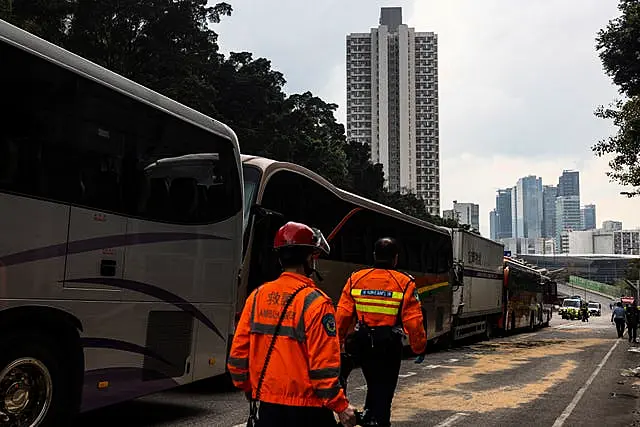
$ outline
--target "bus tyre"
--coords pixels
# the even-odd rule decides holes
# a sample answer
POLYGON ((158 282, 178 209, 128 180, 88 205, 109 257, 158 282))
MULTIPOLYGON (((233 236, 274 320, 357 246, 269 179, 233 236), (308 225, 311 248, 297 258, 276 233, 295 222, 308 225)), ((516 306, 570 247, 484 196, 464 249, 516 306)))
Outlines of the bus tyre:
POLYGON ((491 340, 494 336, 493 326, 491 320, 487 319, 486 321, 486 325, 485 338, 489 340, 491 340))
POLYGON ((535 328, 535 316, 533 312, 531 312, 530 315, 530 324, 529 328, 532 332, 535 328))
POLYGON ((11 427, 25 426, 34 427, 38 426, 49 427, 67 425, 74 412, 73 397, 77 391, 72 390, 71 371, 66 365, 62 356, 63 354, 46 335, 25 332, 4 338, 0 348, 0 425, 11 427))

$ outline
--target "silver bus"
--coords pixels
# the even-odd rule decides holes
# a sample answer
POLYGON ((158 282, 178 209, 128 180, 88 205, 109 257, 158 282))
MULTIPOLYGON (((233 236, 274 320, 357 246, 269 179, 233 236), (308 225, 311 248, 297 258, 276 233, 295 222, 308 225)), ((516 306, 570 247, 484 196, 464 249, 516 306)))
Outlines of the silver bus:
POLYGON ((394 209, 337 188, 324 178, 298 165, 252 156, 242 155, 245 200, 244 253, 243 271, 238 293, 238 316, 249 293, 264 282, 275 278, 279 274, 278 263, 272 248, 275 231, 286 221, 299 221, 319 228, 327 238, 331 246, 330 255, 319 260, 317 267, 323 280, 318 285, 337 303, 350 272, 373 264, 373 246, 378 238, 388 236, 397 238, 401 246, 398 268, 414 276, 425 316, 428 337, 432 342, 449 333, 451 326, 451 269, 453 261, 452 238, 448 230, 417 219, 394 209))
POLYGON ((0 424, 12 426, 67 425, 65 420, 79 410, 84 411, 224 373, 228 339, 232 333, 242 252, 243 197, 242 174, 238 142, 233 131, 225 125, 0 20, 0 91, 3 103, 0 128, 0 424))

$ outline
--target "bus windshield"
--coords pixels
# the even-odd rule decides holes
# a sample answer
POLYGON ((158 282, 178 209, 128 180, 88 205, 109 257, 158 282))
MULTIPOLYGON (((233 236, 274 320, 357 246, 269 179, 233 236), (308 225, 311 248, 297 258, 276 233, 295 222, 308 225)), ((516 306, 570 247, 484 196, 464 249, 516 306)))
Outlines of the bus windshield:
POLYGON ((563 303, 563 307, 567 307, 578 308, 580 307, 580 302, 577 300, 564 300, 563 303))

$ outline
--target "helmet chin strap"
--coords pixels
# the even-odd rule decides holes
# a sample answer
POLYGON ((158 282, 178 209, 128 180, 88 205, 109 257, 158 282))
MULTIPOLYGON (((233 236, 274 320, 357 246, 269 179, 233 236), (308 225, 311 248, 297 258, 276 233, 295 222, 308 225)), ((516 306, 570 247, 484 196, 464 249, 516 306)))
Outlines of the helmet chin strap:
POLYGON ((316 266, 317 261, 315 257, 313 257, 311 263, 305 261, 304 266, 305 274, 309 277, 315 273, 315 274, 317 278, 322 283, 323 279, 319 272, 317 271, 316 266))

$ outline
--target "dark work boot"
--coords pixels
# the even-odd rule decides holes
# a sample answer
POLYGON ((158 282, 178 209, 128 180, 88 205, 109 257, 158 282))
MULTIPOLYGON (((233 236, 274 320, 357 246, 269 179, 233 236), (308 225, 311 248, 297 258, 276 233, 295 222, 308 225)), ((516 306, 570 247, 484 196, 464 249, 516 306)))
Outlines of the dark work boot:
POLYGON ((382 424, 379 424, 373 415, 369 410, 365 409, 363 413, 362 422, 362 427, 383 427, 382 424))

